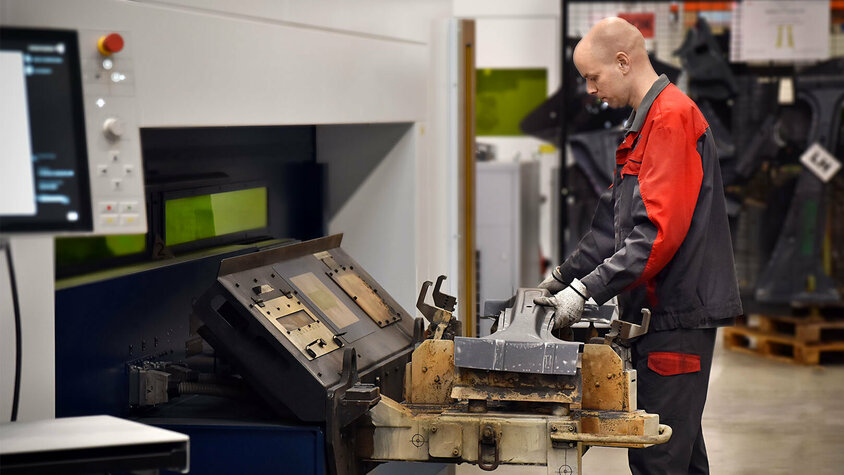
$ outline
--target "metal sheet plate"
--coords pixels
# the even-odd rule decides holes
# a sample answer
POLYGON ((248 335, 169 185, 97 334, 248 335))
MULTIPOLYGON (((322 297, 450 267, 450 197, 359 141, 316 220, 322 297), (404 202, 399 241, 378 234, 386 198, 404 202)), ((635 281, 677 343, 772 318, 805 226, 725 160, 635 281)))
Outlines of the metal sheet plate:
POLYGON ((291 283, 295 285, 301 293, 308 297, 338 329, 342 329, 352 324, 356 323, 359 319, 347 306, 338 300, 328 287, 320 281, 314 273, 309 272, 290 278, 291 283))
POLYGON ((460 367, 489 370, 529 373, 572 375, 576 374, 579 347, 579 343, 537 341, 525 342, 504 340, 502 339, 455 337, 455 366, 460 367))

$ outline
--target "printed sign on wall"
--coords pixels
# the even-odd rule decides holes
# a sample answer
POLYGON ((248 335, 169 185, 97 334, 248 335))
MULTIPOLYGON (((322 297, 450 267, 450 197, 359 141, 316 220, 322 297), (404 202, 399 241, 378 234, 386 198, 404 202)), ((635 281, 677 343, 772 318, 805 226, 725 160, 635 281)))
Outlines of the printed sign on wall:
POLYGON ((830 1, 808 0, 790 1, 761 1, 747 0, 737 3, 734 9, 730 53, 731 61, 802 61, 823 60, 829 58, 830 38, 830 1))

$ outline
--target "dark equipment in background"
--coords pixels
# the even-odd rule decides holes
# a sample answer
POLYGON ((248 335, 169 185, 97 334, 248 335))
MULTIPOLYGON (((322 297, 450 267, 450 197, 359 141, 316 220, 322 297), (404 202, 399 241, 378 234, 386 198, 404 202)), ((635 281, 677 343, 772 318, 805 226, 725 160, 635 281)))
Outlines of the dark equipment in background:
MULTIPOLYGON (((788 210, 770 259, 760 273, 755 292, 756 299, 761 302, 814 304, 837 302, 840 298, 835 283, 823 266, 823 243, 827 233, 827 210, 831 189, 812 172, 804 168, 798 176, 788 210)), ((837 58, 799 72, 795 79, 796 102, 794 106, 781 108, 772 128, 765 128, 760 132, 772 134, 767 139, 778 143, 780 149, 788 148, 795 154, 800 155, 814 142, 829 150, 837 150, 841 120, 841 111, 844 106, 844 59, 837 58)), ((746 177, 760 165, 764 155, 747 153, 742 159, 740 169, 746 177)), ((762 134, 759 141, 767 140, 762 134)), ((791 155, 792 160, 798 157, 791 155)))

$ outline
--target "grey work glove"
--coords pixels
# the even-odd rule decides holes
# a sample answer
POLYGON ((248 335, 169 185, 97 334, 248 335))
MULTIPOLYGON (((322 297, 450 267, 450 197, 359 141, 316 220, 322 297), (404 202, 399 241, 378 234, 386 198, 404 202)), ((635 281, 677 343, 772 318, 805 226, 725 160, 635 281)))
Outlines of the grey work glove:
POLYGON ((584 284, 575 278, 568 286, 554 295, 549 297, 539 297, 534 299, 534 303, 538 305, 545 306, 554 307, 553 328, 557 329, 571 326, 580 320, 584 307, 585 302, 590 295, 584 284))
POLYGON ((555 267, 550 275, 537 286, 537 288, 544 289, 548 290, 550 294, 554 295, 566 288, 569 285, 563 279, 559 271, 559 267, 555 267))

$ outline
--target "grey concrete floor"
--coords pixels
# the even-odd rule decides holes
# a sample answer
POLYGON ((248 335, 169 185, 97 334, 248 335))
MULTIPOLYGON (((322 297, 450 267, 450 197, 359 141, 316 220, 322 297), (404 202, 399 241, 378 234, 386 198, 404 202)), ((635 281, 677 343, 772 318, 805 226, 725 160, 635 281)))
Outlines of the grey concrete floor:
MULTIPOLYGON (((787 364, 723 349, 722 335, 719 331, 703 423, 703 427, 712 474, 797 474, 801 475, 830 474, 844 474, 844 365, 809 367, 787 364)), ((583 457, 582 474, 587 475, 629 474, 625 449, 609 448, 593 448, 583 457)), ((529 467, 503 467, 494 472, 500 475, 537 475, 546 473, 545 468, 529 467)), ((464 464, 457 467, 456 474, 461 475, 484 473, 474 466, 464 464)))

